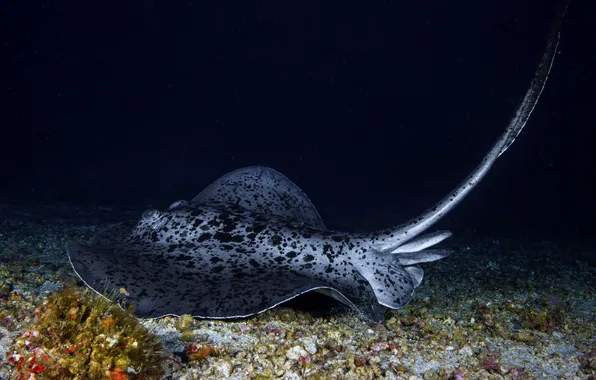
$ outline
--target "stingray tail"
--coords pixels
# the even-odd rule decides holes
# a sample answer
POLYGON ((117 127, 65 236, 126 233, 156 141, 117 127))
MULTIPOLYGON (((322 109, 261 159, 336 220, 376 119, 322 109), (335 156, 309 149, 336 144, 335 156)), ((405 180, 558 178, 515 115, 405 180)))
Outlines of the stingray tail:
POLYGON ((501 136, 485 156, 479 165, 452 191, 435 205, 417 217, 396 228, 379 233, 375 242, 375 249, 384 252, 392 251, 415 238, 441 219, 469 194, 484 177, 496 161, 511 145, 526 125, 544 89, 555 59, 560 38, 560 31, 563 19, 570 1, 565 0, 557 16, 548 39, 545 51, 541 59, 530 85, 516 110, 514 115, 501 136))

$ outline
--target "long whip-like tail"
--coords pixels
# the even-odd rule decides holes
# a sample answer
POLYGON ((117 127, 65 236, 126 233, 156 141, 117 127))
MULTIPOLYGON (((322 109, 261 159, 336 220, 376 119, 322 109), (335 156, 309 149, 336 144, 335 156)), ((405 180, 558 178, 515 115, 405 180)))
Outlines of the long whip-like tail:
POLYGON ((560 39, 560 32, 563 20, 569 4, 570 0, 565 0, 554 23, 544 52, 530 85, 505 131, 496 142, 473 172, 451 192, 434 206, 419 216, 397 227, 383 231, 375 235, 374 242, 377 249, 384 252, 393 250, 419 235, 442 218, 464 199, 486 174, 498 158, 510 147, 526 125, 544 89, 555 59, 560 39))

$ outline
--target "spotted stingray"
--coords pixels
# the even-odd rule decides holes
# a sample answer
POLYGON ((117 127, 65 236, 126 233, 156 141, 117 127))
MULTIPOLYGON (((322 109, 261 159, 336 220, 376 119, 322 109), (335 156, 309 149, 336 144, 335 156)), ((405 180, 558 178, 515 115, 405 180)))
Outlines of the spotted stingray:
POLYGON ((135 311, 141 318, 188 314, 206 318, 233 318, 250 316, 265 311, 306 292, 320 291, 352 307, 368 320, 382 322, 386 308, 397 309, 407 305, 423 278, 423 271, 417 264, 441 259, 449 255, 450 250, 432 248, 452 234, 447 231, 422 234, 458 204, 481 180, 499 157, 512 144, 527 122, 544 88, 557 50, 562 11, 531 84, 509 125, 478 166, 459 186, 434 206, 419 216, 399 226, 372 233, 346 233, 327 229, 312 203, 296 185, 277 171, 263 167, 248 167, 231 172, 218 179, 190 201, 176 201, 166 211, 146 210, 139 220, 117 224, 98 233, 86 244, 68 243, 67 248, 68 256, 74 270, 84 283, 98 292, 120 290, 135 307, 135 311))

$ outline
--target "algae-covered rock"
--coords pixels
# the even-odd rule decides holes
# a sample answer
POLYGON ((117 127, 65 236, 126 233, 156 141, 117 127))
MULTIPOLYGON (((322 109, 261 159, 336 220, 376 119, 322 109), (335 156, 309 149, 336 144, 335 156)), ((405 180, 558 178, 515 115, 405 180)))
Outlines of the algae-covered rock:
POLYGON ((163 374, 161 349, 157 340, 139 323, 138 319, 112 302, 97 295, 88 290, 80 291, 70 287, 64 291, 48 298, 36 311, 36 316, 32 325, 13 345, 9 360, 17 369, 16 378, 29 378, 36 373, 46 379, 125 379, 135 377, 149 379, 160 379, 163 374))

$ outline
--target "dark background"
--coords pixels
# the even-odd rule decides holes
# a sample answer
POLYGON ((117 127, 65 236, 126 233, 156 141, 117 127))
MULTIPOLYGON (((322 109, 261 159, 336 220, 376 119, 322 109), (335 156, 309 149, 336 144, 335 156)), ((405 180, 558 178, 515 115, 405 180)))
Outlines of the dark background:
MULTIPOLYGON (((398 1, 162 1, 46 1, 2 1, 2 103, 0 200, 31 203, 63 201, 73 204, 125 208, 166 207, 176 199, 189 199, 222 174, 245 165, 265 165, 281 171, 306 192, 331 228, 373 229, 403 222, 436 203, 474 168, 507 125, 536 68, 561 1, 528 0, 398 1)), ((523 133, 468 199, 440 223, 443 228, 488 234, 593 240, 596 209, 594 171, 595 84, 594 1, 573 0, 564 23, 559 53, 546 90, 523 133)))

